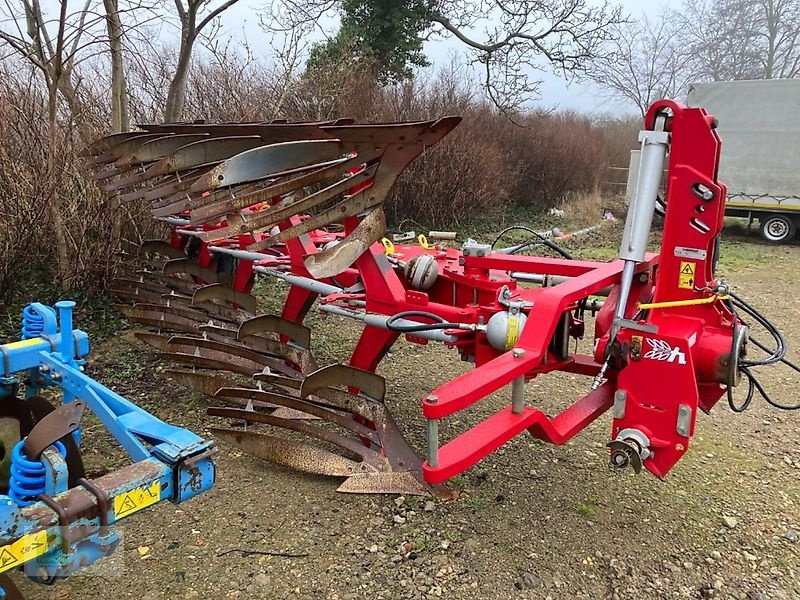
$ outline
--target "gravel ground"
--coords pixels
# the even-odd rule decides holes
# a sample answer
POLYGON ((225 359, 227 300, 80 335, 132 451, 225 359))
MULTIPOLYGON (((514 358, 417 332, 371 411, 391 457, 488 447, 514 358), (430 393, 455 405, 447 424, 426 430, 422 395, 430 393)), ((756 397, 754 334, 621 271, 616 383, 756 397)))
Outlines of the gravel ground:
MULTIPOLYGON (((223 447, 219 462, 219 478, 214 490, 182 506, 162 505, 124 521, 124 549, 100 567, 101 575, 75 577, 51 587, 22 584, 30 599, 129 598, 151 600, 166 598, 511 598, 562 599, 731 598, 751 600, 800 598, 800 415, 777 411, 758 401, 744 415, 733 414, 722 401, 710 416, 701 416, 691 450, 664 482, 650 475, 612 474, 606 468, 610 416, 605 416, 564 447, 552 447, 522 435, 453 482, 461 497, 448 503, 413 497, 340 495, 334 491, 337 481, 284 470, 223 447)), ((92 373, 164 419, 205 434, 213 421, 204 415, 205 401, 163 377, 163 363, 127 333, 96 349, 92 373)), ((791 345, 800 343, 800 314, 788 300, 800 294, 800 247, 753 246, 726 263, 736 289, 780 325, 791 345)), ((380 371, 389 381, 388 403, 412 443, 420 448, 424 434, 418 401, 429 391, 466 368, 447 348, 403 343, 384 362, 380 371)), ((547 408, 565 405, 587 389, 587 380, 559 373, 528 384, 528 397, 547 408)), ((782 368, 769 370, 761 379, 779 402, 796 403, 797 376, 782 368)), ((87 462, 94 470, 116 466, 121 456, 102 450, 97 428, 90 426, 87 462)), ((337 354, 357 333, 341 326, 319 353, 337 354)), ((459 430, 464 424, 449 422, 445 436, 459 430)), ((483 414, 481 406, 465 416, 467 420, 483 414)))

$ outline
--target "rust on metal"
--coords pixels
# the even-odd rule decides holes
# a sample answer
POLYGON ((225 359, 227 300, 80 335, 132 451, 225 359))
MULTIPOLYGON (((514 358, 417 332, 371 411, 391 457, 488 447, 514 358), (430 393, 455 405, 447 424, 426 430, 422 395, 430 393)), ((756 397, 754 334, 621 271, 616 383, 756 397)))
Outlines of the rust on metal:
POLYGON ((197 304, 217 300, 238 305, 248 312, 254 314, 257 312, 257 301, 255 297, 247 293, 234 290, 230 286, 223 284, 217 283, 203 286, 195 290, 192 300, 192 304, 197 304))
POLYGON ((164 266, 163 274, 167 275, 182 274, 187 274, 202 280, 207 283, 220 283, 219 276, 216 272, 201 266, 187 257, 168 260, 164 266))
POLYGON ((219 389, 227 387, 251 387, 246 384, 235 381, 227 377, 202 371, 197 371, 185 369, 177 369, 171 368, 165 370, 165 374, 181 384, 186 386, 199 393, 209 396, 214 396, 219 389))
POLYGON ((250 336, 256 335, 262 333, 275 333, 287 337, 295 344, 305 349, 310 348, 311 338, 311 333, 309 328, 305 326, 272 314, 265 314, 248 319, 242 322, 239 326, 237 334, 237 339, 244 340, 250 336))
POLYGON ((5 592, 6 597, 5 600, 25 600, 21 592, 7 573, 2 573, 0 576, 0 586, 5 592))
POLYGON ((77 399, 63 404, 44 417, 35 425, 26 438, 24 446, 26 456, 32 460, 38 460, 42 452, 57 441, 63 438, 78 429, 85 409, 85 404, 82 400, 77 399))
POLYGON ((398 494, 422 496, 431 496, 432 490, 422 482, 421 468, 419 472, 399 471, 355 474, 347 479, 337 488, 337 492, 346 493, 369 494, 398 494))
POLYGON ((194 192, 201 192, 272 178, 296 171, 312 169, 319 164, 340 160, 344 152, 338 140, 294 140, 267 145, 262 145, 230 156, 222 163, 196 182, 190 189, 194 192))
POLYGON ((193 223, 202 223, 208 220, 221 217, 235 210, 242 209, 263 202, 271 202, 277 197, 308 186, 317 184, 334 177, 339 177, 345 174, 348 169, 360 163, 357 157, 343 159, 335 163, 299 176, 287 178, 252 192, 242 195, 232 196, 228 192, 227 197, 220 199, 213 194, 193 200, 191 217, 193 223))
POLYGON ((296 370, 281 360, 272 358, 253 351, 246 347, 233 345, 213 340, 180 336, 175 336, 169 340, 168 351, 161 354, 166 358, 200 367, 233 372, 250 376, 258 372, 262 372, 266 369, 282 373, 291 376, 297 374, 296 370))
POLYGON ((386 386, 384 378, 374 373, 343 364, 334 364, 321 368, 308 375, 303 381, 301 388, 301 397, 317 393, 320 389, 340 386, 357 389, 371 398, 381 402, 385 399, 386 386))
POLYGON ((158 254, 170 259, 183 258, 186 256, 184 251, 171 245, 167 241, 155 239, 149 239, 143 241, 140 245, 141 252, 148 254, 158 254))
POLYGON ((134 337, 154 348, 160 351, 166 351, 168 348, 168 343, 171 336, 151 332, 141 331, 134 331, 134 337))
POLYGON ((235 330, 206 324, 199 327, 200 331, 207 337, 221 341, 237 340, 247 347, 261 354, 286 360, 296 367, 299 373, 310 373, 318 368, 316 361, 309 350, 293 345, 287 344, 258 335, 250 335, 243 339, 238 339, 235 330))
POLYGON ((234 429, 212 427, 210 430, 215 437, 230 444, 255 457, 282 466, 310 473, 338 477, 347 477, 359 471, 361 463, 307 443, 290 440, 266 434, 234 429))
POLYGON ((214 397, 238 398, 243 400, 245 404, 249 401, 281 406, 312 415, 333 423, 359 436, 367 439, 376 444, 380 442, 376 432, 355 420, 351 415, 341 413, 319 405, 286 395, 259 390, 240 388, 221 388, 214 397))
POLYGON ((320 279, 332 277, 346 270, 374 243, 380 241, 386 230, 386 220, 383 208, 378 206, 362 219, 353 231, 341 242, 331 247, 310 255, 304 259, 304 264, 310 275, 315 278, 320 279))
MULTIPOLYGON (((237 229, 236 233, 267 228, 286 220, 293 215, 305 212, 324 204, 349 189, 373 177, 377 167, 373 166, 338 181, 310 195, 294 200, 284 201, 269 209, 258 213, 250 219, 243 219, 242 223, 232 229, 237 229)), ((227 227, 204 234, 203 239, 210 242, 212 237, 216 239, 223 239, 229 235, 220 236, 231 231, 232 227, 227 227)), ((262 247, 258 244, 252 244, 249 249, 256 250, 262 247)), ((287 236, 277 242, 281 242, 296 236, 296 235, 287 236)))
POLYGON ((190 169, 195 169, 202 166, 212 166, 244 151, 264 145, 263 140, 257 136, 247 135, 245 136, 223 137, 212 138, 191 143, 182 147, 150 166, 147 170, 151 177, 159 176, 190 169))
POLYGON ((265 373, 257 373, 252 376, 257 381, 268 383, 284 388, 297 390, 299 391, 302 383, 302 379, 271 373, 265 373))
POLYGON ((129 319, 156 329, 160 331, 174 331, 186 333, 199 333, 199 327, 212 319, 209 315, 175 306, 145 303, 138 303, 133 306, 123 305, 118 306, 119 310, 129 319))
POLYGON ((377 470, 390 469, 387 460, 377 452, 366 446, 359 440, 341 435, 329 429, 309 424, 305 422, 296 420, 287 420, 263 413, 233 408, 211 407, 207 410, 210 416, 216 416, 264 424, 298 432, 336 446, 361 458, 362 462, 377 470))
POLYGON ((179 295, 190 299, 191 295, 193 291, 192 287, 182 280, 175 279, 174 284, 170 286, 161 284, 160 282, 145 280, 140 280, 118 277, 111 281, 109 285, 111 291, 118 290, 134 294, 139 294, 146 295, 154 298, 157 300, 166 295, 179 295))
POLYGON ((317 229, 341 222, 381 203, 383 199, 372 193, 371 188, 361 190, 353 196, 347 197, 335 205, 303 221, 297 225, 282 230, 278 233, 248 246, 248 250, 262 250, 298 237, 317 229))
POLYGON ((197 133, 195 134, 186 134, 168 135, 140 144, 124 153, 120 153, 120 158, 116 161, 115 165, 120 166, 124 166, 155 162, 176 151, 187 144, 208 138, 208 133, 197 133))

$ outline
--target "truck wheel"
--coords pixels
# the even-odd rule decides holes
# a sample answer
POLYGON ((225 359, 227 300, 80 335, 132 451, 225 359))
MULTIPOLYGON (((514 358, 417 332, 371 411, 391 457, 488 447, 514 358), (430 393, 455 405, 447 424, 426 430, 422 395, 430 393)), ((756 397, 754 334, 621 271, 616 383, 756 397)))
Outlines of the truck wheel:
POLYGON ((790 217, 783 215, 772 215, 761 219, 760 229, 762 237, 767 241, 771 243, 780 243, 787 242, 795 236, 796 230, 795 224, 790 217))

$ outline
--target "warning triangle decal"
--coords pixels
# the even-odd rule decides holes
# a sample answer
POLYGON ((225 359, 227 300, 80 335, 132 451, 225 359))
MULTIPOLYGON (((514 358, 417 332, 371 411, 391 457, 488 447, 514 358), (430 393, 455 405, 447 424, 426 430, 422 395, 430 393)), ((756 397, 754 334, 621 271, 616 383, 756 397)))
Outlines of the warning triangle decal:
POLYGON ((17 562, 18 559, 5 547, 0 555, 0 568, 4 567, 10 564, 17 562))
POLYGON ((135 510, 137 508, 135 503, 129 495, 127 495, 121 505, 119 513, 122 514, 135 510))

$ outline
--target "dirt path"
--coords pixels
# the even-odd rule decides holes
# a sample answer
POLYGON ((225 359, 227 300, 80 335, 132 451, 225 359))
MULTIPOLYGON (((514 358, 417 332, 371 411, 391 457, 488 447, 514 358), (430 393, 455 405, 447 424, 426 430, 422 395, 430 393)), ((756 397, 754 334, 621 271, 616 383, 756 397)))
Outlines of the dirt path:
MULTIPOLYGON (((774 411, 759 401, 744 415, 733 414, 722 401, 710 416, 702 416, 689 454, 663 483, 648 475, 614 475, 606 469, 609 417, 603 417, 574 441, 558 449, 521 436, 454 482, 461 491, 460 500, 444 503, 415 498, 338 495, 333 480, 285 471, 224 448, 219 463, 219 480, 213 491, 178 508, 167 504, 126 521, 124 547, 114 563, 122 574, 112 577, 76 577, 51 588, 25 585, 32 598, 103 598, 149 600, 164 598, 548 598, 555 599, 734 598, 751 600, 800 598, 800 414, 774 411)), ((159 416, 206 434, 205 401, 171 382, 164 382, 160 364, 143 345, 123 336, 97 350, 93 373, 159 416)), ((800 247, 755 247, 756 264, 736 264, 734 286, 782 327, 797 359, 800 355, 800 311, 793 299, 800 296, 800 247)), ((419 400, 434 387, 465 368, 448 349, 401 344, 380 369, 390 382, 388 402, 414 446, 424 443, 419 400)), ((528 385, 528 397, 548 407, 565 403, 587 389, 587 380, 560 374, 528 385)), ((778 368, 762 377, 777 401, 795 403, 800 378, 778 368)), ((90 465, 108 460, 90 451, 90 465)), ((458 430, 459 424, 448 423, 447 436, 458 430)))

